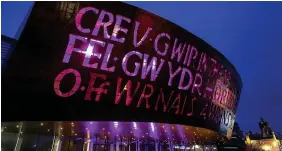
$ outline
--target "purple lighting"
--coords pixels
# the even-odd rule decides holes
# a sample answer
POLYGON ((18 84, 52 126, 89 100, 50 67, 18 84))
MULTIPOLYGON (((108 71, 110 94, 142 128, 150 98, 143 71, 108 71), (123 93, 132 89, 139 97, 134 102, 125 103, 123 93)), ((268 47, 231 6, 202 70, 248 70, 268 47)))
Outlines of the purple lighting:
POLYGON ((151 122, 150 125, 151 123, 151 129, 153 133, 155 130, 154 123, 151 122))
POLYGON ((183 141, 185 138, 185 131, 183 127, 179 125, 176 125, 176 127, 178 134, 177 132, 179 138, 180 137, 183 141))
POLYGON ((157 133, 158 133, 156 129, 155 124, 152 122, 150 122, 149 128, 150 126, 149 130, 150 129, 149 133, 150 137, 151 137, 155 140, 157 140, 157 133))
POLYGON ((112 122, 114 123, 114 127, 117 128, 118 128, 118 122, 112 122))
POLYGON ((134 129, 138 129, 137 126, 136 122, 133 122, 133 125, 134 129))

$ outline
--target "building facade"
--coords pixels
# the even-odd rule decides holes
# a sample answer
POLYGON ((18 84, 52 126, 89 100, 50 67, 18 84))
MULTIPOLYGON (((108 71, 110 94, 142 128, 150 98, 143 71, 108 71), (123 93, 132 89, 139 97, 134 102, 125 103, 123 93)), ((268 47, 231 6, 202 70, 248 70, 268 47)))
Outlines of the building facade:
POLYGON ((233 129, 232 135, 230 139, 227 140, 225 144, 219 145, 219 150, 226 151, 232 150, 236 150, 245 151, 246 150, 245 137, 242 130, 240 128, 238 123, 235 123, 233 129))
POLYGON ((17 33, 19 38, 2 74, 2 146, 4 151, 75 151, 113 151, 194 150, 218 150, 218 146, 225 143, 231 137, 242 86, 242 82, 239 74, 231 63, 220 53, 214 48, 196 36, 175 24, 156 15, 146 11, 121 2, 36 2, 17 33))
POLYGON ((12 38, 2 35, 1 36, 1 68, 2 66, 1 70, 5 69, 6 64, 12 53, 16 44, 16 40, 12 38))
POLYGON ((254 150, 261 151, 281 151, 282 149, 281 141, 282 139, 279 137, 277 138, 275 133, 274 133, 270 127, 268 122, 261 118, 259 124, 259 125, 261 132, 260 134, 252 134, 251 132, 246 134, 246 140, 247 150, 250 151, 254 150))

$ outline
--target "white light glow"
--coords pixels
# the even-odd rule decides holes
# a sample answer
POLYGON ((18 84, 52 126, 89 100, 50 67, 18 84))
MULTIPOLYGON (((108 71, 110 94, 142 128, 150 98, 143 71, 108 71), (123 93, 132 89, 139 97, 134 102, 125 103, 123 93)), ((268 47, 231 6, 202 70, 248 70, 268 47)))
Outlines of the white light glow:
MULTIPOLYGON (((89 58, 93 55, 97 57, 100 58, 101 58, 101 54, 99 53, 95 53, 95 49, 94 51, 94 55, 93 53, 94 45, 94 43, 91 43, 90 41, 90 43, 87 48, 86 52, 82 52, 85 53, 86 56, 85 57, 89 58)), ((100 44, 101 45, 105 45, 105 43, 101 41, 92 39, 90 40, 92 41, 100 44)))
POLYGON ((137 129, 137 125, 136 122, 133 122, 133 125, 134 129, 137 129))
POLYGON ((117 128, 119 124, 117 123, 119 122, 114 122, 114 127, 117 128))
POLYGON ((59 151, 61 145, 61 141, 59 140, 57 140, 56 149, 55 151, 59 151))
POLYGON ((277 142, 275 141, 273 142, 273 146, 277 147, 275 146, 277 146, 277 142))
POLYGON ((153 133, 155 130, 154 123, 151 122, 151 124, 150 122, 152 131, 153 133))
POLYGON ((90 143, 88 141, 87 143, 87 151, 89 151, 90 147, 90 143))
POLYGON ((262 146, 262 149, 267 151, 271 150, 272 146, 267 145, 263 145, 265 146, 262 146))
POLYGON ((89 45, 87 48, 87 51, 85 53, 86 57, 89 58, 92 56, 92 51, 94 47, 93 45, 89 45))

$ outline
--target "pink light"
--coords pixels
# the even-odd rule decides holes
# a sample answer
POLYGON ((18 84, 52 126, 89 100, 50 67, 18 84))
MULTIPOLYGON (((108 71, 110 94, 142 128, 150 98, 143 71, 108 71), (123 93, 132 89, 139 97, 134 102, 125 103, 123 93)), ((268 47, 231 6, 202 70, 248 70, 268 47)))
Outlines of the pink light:
POLYGON ((70 68, 71 69, 66 69, 62 71, 62 72, 58 74, 55 80, 54 85, 53 87, 56 94, 61 97, 67 97, 71 96, 78 90, 81 83, 81 78, 80 74, 77 70, 70 68), (75 76, 75 83, 72 89, 68 92, 63 93, 60 89, 60 84, 62 80, 67 74, 74 74, 75 76))
POLYGON ((97 57, 100 58, 101 58, 101 54, 96 52, 94 48, 94 44, 97 43, 103 46, 104 45, 106 44, 102 41, 92 39, 90 40, 96 43, 92 43, 90 42, 87 48, 86 52, 81 52, 85 54, 85 57, 90 58, 92 55, 97 57), (94 53, 93 51, 94 49, 94 53))

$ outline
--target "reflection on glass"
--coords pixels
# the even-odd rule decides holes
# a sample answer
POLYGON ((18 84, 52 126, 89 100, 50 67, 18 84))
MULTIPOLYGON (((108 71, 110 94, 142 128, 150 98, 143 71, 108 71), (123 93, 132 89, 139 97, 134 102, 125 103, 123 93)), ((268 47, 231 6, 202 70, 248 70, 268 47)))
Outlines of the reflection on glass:
MULTIPOLYGON (((114 121, 112 122, 40 122, 4 123, 2 126, 2 151, 191 151, 213 151, 217 150, 216 146, 204 144, 202 143, 196 144, 194 140, 193 145, 187 141, 174 141, 176 137, 174 137, 177 132, 173 133, 174 131, 178 131, 181 126, 166 124, 155 123, 147 122, 149 123, 131 122, 120 122, 114 121), (165 137, 162 137, 164 133, 165 137)), ((191 129, 186 129, 186 133, 194 131, 191 126, 191 129)), ((210 131, 202 130, 210 135, 210 131)))

